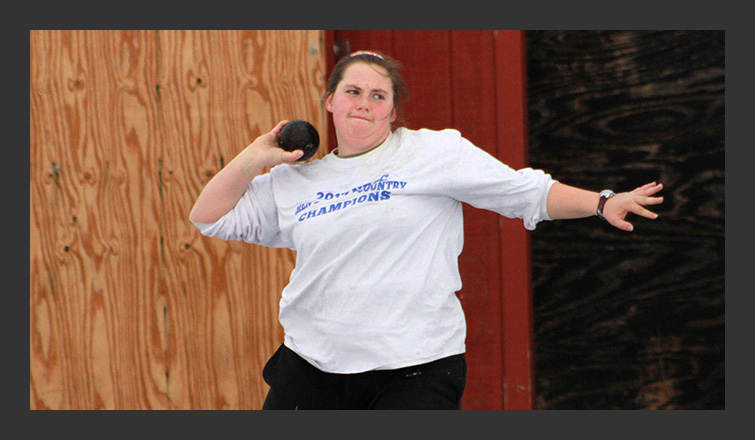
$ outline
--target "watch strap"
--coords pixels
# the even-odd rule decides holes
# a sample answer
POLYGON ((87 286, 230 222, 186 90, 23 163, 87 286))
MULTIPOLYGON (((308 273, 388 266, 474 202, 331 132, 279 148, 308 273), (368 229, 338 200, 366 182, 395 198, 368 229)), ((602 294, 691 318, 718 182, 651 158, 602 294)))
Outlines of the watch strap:
POLYGON ((599 193, 600 197, 596 212, 598 217, 603 220, 606 218, 603 216, 603 211, 605 204, 609 198, 613 197, 616 194, 612 190, 608 189, 604 189, 599 193))

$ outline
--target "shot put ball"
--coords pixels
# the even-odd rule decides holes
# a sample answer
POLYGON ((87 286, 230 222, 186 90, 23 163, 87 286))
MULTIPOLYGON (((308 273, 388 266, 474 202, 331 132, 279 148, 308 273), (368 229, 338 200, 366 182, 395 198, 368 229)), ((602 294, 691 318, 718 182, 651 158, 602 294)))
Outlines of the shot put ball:
POLYGON ((297 162, 304 162, 311 158, 317 151, 319 147, 319 134, 315 127, 305 120, 294 120, 286 124, 279 133, 278 138, 278 143, 281 148, 287 151, 294 151, 298 149, 303 150, 304 154, 297 162))

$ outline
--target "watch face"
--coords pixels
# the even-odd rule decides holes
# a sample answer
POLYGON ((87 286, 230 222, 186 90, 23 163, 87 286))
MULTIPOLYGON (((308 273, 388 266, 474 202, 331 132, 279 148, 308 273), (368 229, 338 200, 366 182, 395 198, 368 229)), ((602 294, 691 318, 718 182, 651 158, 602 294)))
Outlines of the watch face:
POLYGON ((604 205, 608 199, 609 198, 615 195, 615 193, 611 190, 605 189, 600 192, 600 200, 597 209, 597 213, 598 217, 604 220, 606 220, 605 219, 603 215, 603 209, 604 205))

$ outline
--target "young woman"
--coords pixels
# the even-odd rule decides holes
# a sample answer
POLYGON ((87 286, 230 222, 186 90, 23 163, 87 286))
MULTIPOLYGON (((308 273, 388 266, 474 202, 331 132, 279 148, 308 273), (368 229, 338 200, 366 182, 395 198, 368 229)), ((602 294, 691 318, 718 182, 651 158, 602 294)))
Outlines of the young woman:
POLYGON ((593 192, 558 183, 542 170, 512 169, 469 142, 457 130, 410 130, 401 126, 401 104, 408 96, 395 59, 373 52, 357 52, 337 62, 327 85, 325 107, 332 114, 338 148, 321 159, 297 164, 301 151, 287 152, 277 147, 277 136, 287 120, 256 139, 214 177, 199 196, 189 217, 204 235, 296 250, 298 259, 280 299, 280 318, 286 340, 265 366, 262 376, 271 387, 262 409, 459 409, 466 378, 465 348, 466 322, 456 292, 462 287, 457 262, 463 243, 462 202, 509 217, 523 219, 524 227, 532 231, 540 221, 600 216, 613 226, 630 232, 634 228, 626 219, 628 212, 654 220, 658 216, 644 207, 662 203, 662 197, 653 197, 663 186, 652 182, 628 193, 593 192))

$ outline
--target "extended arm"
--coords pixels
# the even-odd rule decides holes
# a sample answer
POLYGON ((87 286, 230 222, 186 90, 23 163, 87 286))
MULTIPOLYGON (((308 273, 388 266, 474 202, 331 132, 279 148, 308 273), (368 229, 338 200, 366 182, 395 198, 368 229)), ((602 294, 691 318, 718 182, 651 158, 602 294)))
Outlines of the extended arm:
MULTIPOLYGON (((628 213, 632 213, 650 219, 655 219, 659 216, 644 207, 648 205, 656 205, 663 202, 663 197, 651 197, 662 189, 662 185, 652 182, 637 188, 629 192, 618 193, 607 201, 603 209, 603 214, 606 221, 615 227, 627 231, 633 231, 633 225, 625 219, 628 213)), ((560 183, 556 183, 551 187, 547 200, 548 216, 555 220, 560 219, 571 219, 588 217, 596 214, 599 198, 599 193, 574 187, 560 183)))

